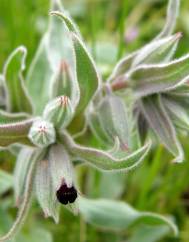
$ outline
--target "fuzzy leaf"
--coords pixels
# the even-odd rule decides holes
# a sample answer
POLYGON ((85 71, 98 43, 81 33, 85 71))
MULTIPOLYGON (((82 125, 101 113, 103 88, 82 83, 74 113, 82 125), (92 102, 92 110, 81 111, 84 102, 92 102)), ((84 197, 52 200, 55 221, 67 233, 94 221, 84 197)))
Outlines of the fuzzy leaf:
MULTIPOLYGON (((46 103, 52 98, 53 83, 57 76, 60 71, 63 61, 67 61, 66 62, 70 68, 73 77, 72 84, 72 94, 74 102, 74 107, 76 106, 79 100, 79 96, 78 85, 76 78, 75 69, 75 64, 72 40, 66 27, 58 18, 51 16, 48 28, 42 39, 38 49, 30 67, 27 77, 27 85, 34 102, 35 106, 35 113, 40 115, 46 103)), ((52 5, 51 9, 55 10, 64 11, 60 1, 52 1, 52 5)), ((61 95, 67 95, 70 97, 67 93, 61 93, 61 95)))
POLYGON ((133 233, 129 239, 128 242, 158 242, 166 235, 170 232, 170 230, 169 226, 165 225, 152 226, 146 225, 139 225, 133 232, 133 233))
POLYGON ((25 147, 27 148, 22 148, 17 157, 14 173, 14 189, 15 203, 18 207, 22 200, 25 184, 26 179, 28 171, 33 155, 33 149, 29 148, 25 147))
POLYGON ((147 97, 142 99, 140 107, 143 114, 151 127, 157 136, 160 140, 175 157, 174 162, 182 162, 184 158, 182 148, 176 136, 176 132, 174 127, 167 113, 166 112, 161 99, 161 96, 155 95, 153 96, 147 97))
POLYGON ((162 31, 156 38, 157 39, 158 39, 169 36, 173 31, 175 27, 177 18, 178 16, 180 4, 180 0, 169 0, 169 4, 167 10, 167 16, 166 23, 162 31))
POLYGON ((128 71, 129 71, 135 58, 138 54, 140 51, 140 50, 127 55, 118 62, 109 78, 108 77, 108 82, 111 82, 116 78, 123 75, 128 71))
POLYGON ((96 91, 98 87, 100 80, 95 64, 92 58, 81 39, 77 29, 76 29, 75 25, 70 18, 63 14, 59 12, 52 12, 52 14, 62 18, 61 19, 64 21, 68 28, 72 33, 72 38, 76 61, 76 72, 80 90, 80 99, 79 103, 77 107, 76 114, 78 114, 82 112, 86 107, 96 91))
POLYGON ((30 165, 27 175, 24 192, 23 199, 23 200, 19 208, 17 216, 12 226, 9 230, 4 236, 0 237, 0 242, 3 242, 12 240, 14 236, 18 233, 21 227, 24 223, 30 207, 32 198, 33 184, 34 170, 35 172, 36 163, 38 160, 38 151, 36 154, 36 159, 33 159, 30 165))
POLYGON ((31 64, 27 77, 26 82, 27 80, 27 86, 33 101, 35 110, 33 111, 37 114, 40 114, 44 106, 49 99, 49 88, 50 82, 53 76, 53 72, 50 65, 47 54, 46 47, 48 39, 46 34, 42 40, 39 46, 35 56, 31 64))
POLYGON ((0 125, 0 146, 6 146, 10 145, 14 143, 18 143, 30 145, 32 146, 32 144, 27 136, 31 126, 32 126, 34 119, 29 119, 27 120, 13 123, 5 124, 0 125))
POLYGON ((169 92, 162 96, 165 96, 172 100, 182 107, 182 108, 185 109, 185 113, 186 111, 189 115, 188 105, 189 107, 189 85, 187 84, 180 86, 176 88, 176 89, 169 92))
POLYGON ((0 124, 12 123, 20 121, 22 121, 29 118, 29 115, 25 113, 11 113, 1 110, 0 111, 0 124))
MULTIPOLYGON (((66 81, 64 78, 64 85, 62 90, 59 89, 60 95, 67 95, 71 100, 74 111, 78 103, 80 95, 79 86, 77 81, 76 70, 75 54, 74 52, 72 39, 70 35, 66 24, 59 19, 52 16, 52 18, 49 26, 48 37, 47 50, 50 63, 54 71, 55 72, 60 74, 67 75, 66 81)), ((52 5, 54 4, 51 9, 56 11, 57 10, 64 12, 63 8, 59 0, 52 1, 52 5)), ((55 96, 50 97, 54 98, 55 96)), ((59 81, 61 81, 61 77, 60 79, 59 81)))
POLYGON ((146 212, 140 212, 136 210, 129 205, 123 202, 116 201, 103 199, 94 200, 81 197, 79 199, 79 205, 80 211, 86 221, 98 227, 113 230, 122 230, 127 229, 133 225, 140 223, 155 226, 164 225, 168 225, 171 231, 176 235, 179 234, 176 225, 170 220, 163 216, 154 213, 146 212))
POLYGON ((118 137, 120 141, 122 150, 128 150, 128 147, 130 147, 130 137, 128 123, 128 116, 126 108, 124 103, 122 99, 112 94, 108 94, 110 95, 105 96, 102 100, 97 108, 97 113, 99 114, 99 118, 100 124, 103 129, 111 141, 112 145, 116 137, 118 137))
POLYGON ((178 105, 182 107, 182 110, 183 108, 188 115, 189 115, 189 109, 188 111, 189 101, 189 85, 185 84, 187 85, 184 85, 180 86, 174 90, 169 92, 164 95, 165 96, 174 101, 178 105))
POLYGON ((83 146, 77 145, 68 134, 62 134, 62 141, 66 146, 70 153, 74 156, 76 160, 82 160, 93 166, 98 169, 108 171, 126 171, 131 169, 135 167, 141 163, 148 153, 149 149, 150 149, 151 143, 150 142, 145 145, 141 148, 130 154, 123 152, 122 155, 123 158, 117 158, 111 154, 107 152, 97 149, 87 147, 83 146))
POLYGON ((11 152, 11 154, 15 156, 16 157, 17 157, 21 149, 22 148, 23 148, 22 144, 13 144, 11 145, 7 148, 8 147, 4 148, 11 152))
POLYGON ((11 188, 12 188, 13 184, 13 180, 12 176, 8 173, 4 171, 0 170, 0 196, 11 188))
POLYGON ((106 145, 106 146, 112 144, 108 142, 110 142, 109 136, 108 138, 107 134, 101 125, 99 117, 99 113, 95 112, 97 111, 92 110, 91 112, 87 113, 87 120, 90 128, 95 137, 103 144, 106 145))
POLYGON ((55 192, 53 189, 52 180, 50 169, 50 164, 47 158, 44 157, 41 161, 38 162, 36 169, 35 183, 36 189, 35 188, 36 194, 36 196, 39 203, 42 208, 45 215, 45 217, 53 217, 53 218, 57 224, 59 220, 59 207, 56 199, 55 192))
POLYGON ((181 128, 189 130, 189 112, 187 112, 187 108, 186 110, 180 101, 180 103, 176 101, 175 100, 168 97, 164 97, 163 96, 162 101, 166 109, 170 115, 172 120, 175 124, 176 125, 181 128))
POLYGON ((6 63, 5 64, 3 72, 5 80, 7 104, 7 107, 8 111, 15 112, 21 112, 32 113, 32 106, 30 98, 26 89, 25 84, 23 77, 23 72, 25 69, 25 61, 27 53, 26 47, 20 46, 11 53, 6 63))
POLYGON ((80 100, 76 110, 76 114, 78 114, 82 112, 87 106, 90 100, 91 100, 95 93, 98 88, 98 87, 100 80, 95 64, 92 58, 82 42, 77 35, 73 34, 72 36, 74 47, 76 58, 76 65, 77 79, 79 84, 80 90, 80 100))
POLYGON ((180 98, 184 99, 188 99, 189 95, 189 86, 186 82, 186 84, 179 86, 174 90, 173 90, 168 93, 171 97, 176 99, 176 98, 180 99, 180 98))
MULTIPOLYGON (((158 63, 161 61, 156 62, 159 58, 160 59, 156 54, 155 56, 151 48, 156 46, 157 48, 157 44, 162 44, 162 39, 160 42, 156 40, 158 40, 167 37, 171 35, 173 31, 175 26, 179 8, 180 4, 180 0, 169 0, 169 3, 167 11, 167 18, 166 23, 162 31, 151 43, 132 53, 126 56, 120 60, 114 69, 112 73, 108 79, 109 82, 111 82, 117 78, 120 77, 130 70, 133 65, 133 61, 135 63, 134 66, 139 63, 158 63), (142 60, 144 57, 144 62, 142 60), (145 61, 147 60, 148 62, 145 61)), ((165 56, 166 51, 170 51, 171 54, 169 58, 171 58, 171 55, 174 54, 174 49, 176 48, 177 44, 177 40, 176 40, 172 47, 172 52, 171 49, 171 45, 169 46, 168 44, 167 48, 161 50, 161 55, 160 57, 164 59, 166 55, 165 56)), ((179 40, 179 35, 178 38, 179 40)))
POLYGON ((189 55, 187 55, 183 57, 166 64, 143 65, 140 66, 136 68, 129 73, 125 77, 125 79, 130 81, 130 85, 133 89, 138 97, 145 96, 151 94, 162 92, 166 92, 175 89, 180 85, 186 83, 189 77, 189 55))
POLYGON ((31 148, 27 147, 23 147, 18 154, 14 171, 14 189, 15 203, 19 208, 20 203, 22 202, 25 186, 26 180, 30 165, 33 161, 34 160, 38 160, 42 155, 42 153, 36 151, 36 149, 31 148))
POLYGON ((63 12, 55 11, 51 11, 51 13, 49 14, 57 16, 64 21, 70 31, 74 33, 79 36, 80 36, 80 32, 78 28, 74 22, 68 14, 67 12, 66 14, 63 12))
POLYGON ((134 59, 132 64, 132 68, 137 66, 141 64, 148 64, 165 63, 171 60, 175 52, 179 41, 182 36, 182 34, 181 33, 177 33, 177 34, 158 40, 153 41, 149 44, 145 46, 140 50, 138 54, 134 59))
POLYGON ((124 78, 124 74, 130 70, 130 69, 135 67, 139 65, 140 64, 152 64, 165 62, 170 61, 174 54, 179 41, 182 36, 181 32, 176 34, 159 40, 157 40, 153 41, 140 49, 139 50, 128 55, 119 61, 108 80, 110 82, 116 79, 116 80, 124 78))

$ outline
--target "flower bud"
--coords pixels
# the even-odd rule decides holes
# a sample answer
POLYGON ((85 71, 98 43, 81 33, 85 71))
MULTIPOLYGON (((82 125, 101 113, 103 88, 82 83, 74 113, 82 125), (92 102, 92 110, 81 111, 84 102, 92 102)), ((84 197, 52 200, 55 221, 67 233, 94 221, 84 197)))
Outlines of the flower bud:
POLYGON ((45 108, 43 114, 43 118, 48 121, 53 123, 55 127, 56 128, 61 130, 62 129, 66 127, 70 122, 73 116, 73 111, 72 106, 70 100, 67 96, 59 96, 48 103, 45 108))
POLYGON ((53 124, 47 121, 40 119, 36 121, 32 124, 32 125, 29 132, 28 136, 32 143, 41 148, 46 147, 51 144, 54 143, 55 143, 56 136, 55 131, 53 124))
POLYGON ((68 62, 64 60, 63 59, 60 63, 60 65, 57 72, 53 78, 51 84, 50 90, 51 94, 50 95, 52 98, 60 96, 64 94, 64 95, 69 97, 71 101, 73 108, 75 109, 78 104, 80 97, 80 90, 77 79, 75 73, 75 65, 71 62, 70 61, 68 62))

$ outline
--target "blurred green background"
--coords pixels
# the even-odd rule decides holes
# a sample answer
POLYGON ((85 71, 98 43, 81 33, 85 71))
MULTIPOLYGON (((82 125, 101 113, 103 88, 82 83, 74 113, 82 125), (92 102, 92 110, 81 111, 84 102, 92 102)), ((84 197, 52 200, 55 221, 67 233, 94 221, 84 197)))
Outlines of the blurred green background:
MULTIPOLYGON (((137 209, 153 211, 163 214, 171 214, 175 217, 180 230, 179 238, 167 237, 159 241, 189 242, 189 163, 186 162, 180 165, 170 165, 171 158, 163 148, 164 147, 160 146, 154 148, 142 166, 133 172, 126 174, 111 175, 101 174, 97 171, 88 168, 79 167, 77 173, 84 193, 89 197, 93 198, 104 197, 108 198, 121 199, 129 203, 137 209)), ((97 62, 99 67, 104 75, 110 72, 112 68, 120 57, 140 47, 152 39, 162 28, 165 20, 167 1, 163 0, 64 0, 63 3, 66 9, 70 11, 71 15, 79 26, 83 35, 89 46, 93 55, 97 62)), ((29 65, 36 50, 39 41, 42 34, 45 30, 48 22, 49 0, 0 0, 0 65, 1 71, 6 58, 10 52, 19 45, 25 45, 28 50, 27 64, 29 65)), ((95 228, 87 224, 80 217, 75 217, 66 210, 62 209, 61 221, 59 225, 55 225, 51 220, 45 220, 37 204, 35 203, 23 232, 26 237, 22 236, 19 241, 51 242, 54 237, 54 242, 73 242, 77 241, 86 242, 105 242, 128 241, 127 238, 131 231, 125 231, 121 233, 106 232, 95 228)), ((183 37, 177 51, 176 56, 180 56, 185 53, 189 52, 189 0, 181 0, 181 8, 176 30, 183 33, 183 37)), ((2 200, 0 207, 0 231, 5 231, 9 228, 16 213, 16 209, 12 207, 13 201, 12 202, 11 190, 7 193, 2 192, 3 184, 0 184, 0 193, 2 200)), ((14 164, 14 157, 1 152, 0 159, 0 168, 8 171, 12 171, 14 164)), ((187 137, 181 139, 186 152, 186 161, 189 161, 189 141, 187 137)), ((95 144, 96 140, 90 140, 91 144, 95 144)))

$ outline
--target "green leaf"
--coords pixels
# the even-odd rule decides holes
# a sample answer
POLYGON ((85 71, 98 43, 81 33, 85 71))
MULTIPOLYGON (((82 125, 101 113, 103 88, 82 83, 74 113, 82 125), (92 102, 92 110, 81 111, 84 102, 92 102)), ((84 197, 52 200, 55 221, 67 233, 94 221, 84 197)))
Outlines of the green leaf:
POLYGON ((128 116, 125 104, 121 98, 112 94, 109 94, 104 97, 101 101, 96 110, 98 114, 101 127, 105 132, 111 141, 112 145, 115 140, 116 137, 118 137, 120 141, 122 150, 128 150, 130 146, 130 132, 128 124, 128 116))
POLYGON ((155 226, 164 225, 168 225, 171 231, 176 235, 179 234, 176 225, 170 220, 163 216, 154 213, 148 212, 140 212, 136 210, 129 205, 123 202, 116 201, 103 199, 94 200, 81 197, 79 199, 79 205, 80 211, 86 221, 98 227, 113 230, 123 230, 127 229, 132 226, 140 223, 155 226))
POLYGON ((19 206, 23 198, 23 197, 25 186, 27 176, 30 165, 32 162, 36 157, 36 150, 32 148, 27 147, 23 147, 18 154, 14 171, 14 192, 15 202, 16 206, 19 206))
POLYGON ((137 51, 127 55, 120 60, 116 65, 112 73, 108 79, 108 82, 112 82, 113 81, 120 76, 124 75, 127 71, 129 71, 135 58, 138 54, 141 51, 139 50, 137 51))
POLYGON ((33 162, 31 162, 29 170, 27 175, 24 193, 23 200, 19 208, 18 214, 16 219, 13 224, 9 230, 4 236, 0 237, 0 241, 3 242, 13 239, 14 237, 18 232, 21 228, 25 221, 25 219, 28 213, 31 203, 33 187, 33 180, 36 162, 38 161, 37 156, 38 158, 39 153, 36 153, 36 159, 33 160, 33 162))
POLYGON ((166 94, 165 96, 180 104, 185 110, 188 110, 189 100, 189 85, 187 85, 187 83, 178 87, 174 90, 171 91, 167 93, 166 94))
POLYGON ((189 54, 183 57, 173 61, 165 64, 143 65, 137 67, 131 71, 126 75, 125 76, 125 80, 127 81, 129 80, 130 87, 133 89, 137 97, 145 96, 151 94, 162 92, 165 92, 176 89, 179 86, 183 84, 188 81, 189 75, 189 54))
POLYGON ((61 18, 65 23, 70 31, 72 32, 71 36, 72 36, 74 50, 75 54, 76 68, 76 73, 79 86, 80 90, 80 100, 76 110, 76 114, 78 114, 82 112, 87 106, 90 100, 91 100, 95 93, 98 87, 100 80, 99 74, 98 73, 94 62, 91 56, 85 46, 83 42, 80 38, 80 34, 78 34, 78 30, 76 29, 75 25, 72 21, 72 20, 62 13, 58 12, 52 12, 52 14, 57 16, 61 18))
POLYGON ((183 151, 181 146, 177 138, 175 129, 167 113, 166 112, 162 102, 161 96, 155 95, 153 96, 147 97, 142 99, 140 107, 143 114, 151 127, 157 136, 160 140, 175 157, 174 162, 182 162, 184 158, 183 151))
POLYGON ((173 31, 175 27, 177 18, 179 13, 180 1, 181 0, 169 0, 169 4, 167 10, 167 17, 165 25, 163 29, 160 34, 155 38, 158 39, 169 36, 173 31))
POLYGON ((133 232, 133 233, 129 239, 128 242, 159 242, 160 240, 161 239, 170 232, 169 226, 165 225, 153 226, 145 225, 144 225, 137 226, 133 232))
POLYGON ((32 146, 32 144, 27 136, 34 119, 29 119, 27 120, 13 123, 5 124, 0 125, 0 146, 7 146, 16 143, 18 143, 30 145, 32 146))
POLYGON ((91 110, 91 111, 87 113, 87 121, 91 130, 94 135, 98 140, 98 141, 107 146, 111 144, 112 143, 108 143, 111 141, 108 136, 104 129, 103 128, 100 122, 99 113, 96 112, 96 110, 91 110))
MULTIPOLYGON (((68 83, 65 82, 62 90, 59 89, 60 95, 67 95, 71 100, 73 108, 75 109, 79 101, 80 94, 79 90, 79 86, 77 81, 76 72, 75 54, 74 52, 72 38, 70 34, 66 24, 59 19, 51 15, 51 20, 49 25, 48 36, 47 50, 50 63, 53 71, 59 74, 62 72, 63 75, 67 75, 67 80, 63 79, 68 83)), ((52 5, 54 4, 51 9, 56 11, 57 10, 64 12, 63 8, 59 0, 57 1, 52 1, 52 5)), ((51 98, 55 98, 54 97, 51 93, 51 98)))
POLYGON ((27 75, 26 82, 29 91, 33 101, 34 105, 34 113, 37 114, 41 114, 42 111, 44 106, 49 99, 49 87, 53 74, 53 72, 48 59, 46 48, 47 43, 48 39, 46 34, 41 41, 35 56, 31 64, 27 75))
POLYGON ((2 234, 6 232, 10 227, 13 221, 12 217, 7 211, 4 207, 3 209, 3 202, 1 199, 0 215, 0 234, 2 234))
POLYGON ((175 124, 177 126, 183 129, 189 130, 189 112, 186 111, 188 110, 184 108, 184 104, 183 106, 181 101, 179 104, 179 102, 175 100, 170 98, 167 96, 166 96, 162 98, 162 101, 172 120, 175 124))
POLYGON ((7 95, 7 107, 8 111, 15 112, 21 112, 32 113, 32 106, 30 98, 26 89, 25 84, 23 77, 23 72, 25 69, 25 61, 27 53, 26 47, 20 46, 11 53, 4 67, 4 71, 3 72, 4 76, 7 95))
MULTIPOLYGON (((121 153, 122 158, 118 158, 114 155, 114 156, 110 153, 97 149, 87 147, 83 146, 77 145, 68 134, 62 134, 62 141, 66 146, 69 151, 73 156, 73 159, 77 160, 81 160, 84 161, 98 169, 108 171, 126 171, 136 167, 137 166, 142 162, 148 153, 150 148, 151 144, 150 142, 145 145, 141 148, 132 153, 129 154, 126 152, 121 153)), ((120 155, 121 154, 116 154, 116 155, 120 155)))
POLYGON ((66 14, 63 12, 55 11, 51 11, 50 14, 53 15, 57 16, 64 21, 70 31, 74 33, 79 36, 80 36, 80 32, 78 28, 74 22, 68 14, 67 12, 66 14))
POLYGON ((138 50, 128 55, 127 55, 118 62, 109 78, 108 79, 109 82, 111 82, 117 78, 120 78, 127 72, 132 68, 135 67, 140 64, 153 64, 158 63, 167 62, 172 59, 173 56, 177 47, 179 41, 182 36, 181 32, 171 36, 165 36, 160 39, 151 41, 151 42, 138 50))
MULTIPOLYGON (((53 83, 56 78, 62 67, 62 62, 66 62, 68 65, 71 71, 73 79, 72 79, 72 98, 66 93, 62 93, 59 95, 65 95, 69 96, 74 103, 74 107, 76 106, 79 100, 79 96, 78 85, 76 78, 75 69, 75 59, 73 49, 73 43, 69 32, 64 24, 57 18, 51 16, 48 28, 42 39, 27 75, 27 85, 34 102, 35 106, 35 113, 40 115, 44 107, 47 102, 54 98, 52 91, 53 91, 53 83)), ((63 8, 59 1, 52 1, 52 10, 56 10, 63 11, 63 8)))
POLYGON ((7 147, 1 149, 3 149, 8 150, 10 153, 16 157, 17 157, 17 156, 19 153, 21 149, 22 147, 23 149, 22 144, 13 144, 11 145, 7 148, 7 147))
POLYGON ((12 123, 20 121, 22 121, 29 118, 29 115, 26 113, 10 113, 3 110, 0 110, 0 124, 12 123))
POLYGON ((8 173, 4 171, 0 170, 0 195, 1 195, 7 191, 11 188, 12 188, 13 184, 13 177, 8 173))
POLYGON ((169 92, 164 95, 165 96, 177 103, 184 108, 187 113, 189 114, 188 110, 189 102, 189 86, 186 82, 186 84, 180 86, 176 88, 176 89, 169 92))
POLYGON ((186 98, 188 98, 189 96, 189 86, 186 82, 186 84, 179 86, 174 90, 170 91, 169 94, 170 95, 176 98, 176 97, 180 98, 178 97, 183 98, 181 97, 186 98))
POLYGON ((80 90, 80 100, 76 110, 76 114, 78 114, 82 112, 87 106, 90 100, 91 100, 95 93, 98 87, 100 80, 95 64, 92 58, 80 39, 77 35, 73 34, 72 36, 76 58, 76 65, 77 79, 79 84, 80 90))
MULTIPOLYGON (((126 177, 127 175, 123 173, 102 173, 99 175, 99 172, 97 171, 98 172, 98 176, 100 176, 100 177, 99 180, 100 180, 99 185, 99 194, 98 194, 100 198, 107 198, 116 199, 121 197, 127 188, 126 181, 126 177)), ((92 190, 95 186, 96 189, 96 179, 94 185, 93 183, 93 188, 91 187, 92 190)))
POLYGON ((134 59, 132 64, 132 68, 137 66, 141 64, 148 64, 165 63, 171 60, 176 50, 179 41, 182 36, 182 34, 181 33, 177 33, 177 34, 164 38, 157 40, 155 40, 145 46, 140 50, 138 54, 134 59))

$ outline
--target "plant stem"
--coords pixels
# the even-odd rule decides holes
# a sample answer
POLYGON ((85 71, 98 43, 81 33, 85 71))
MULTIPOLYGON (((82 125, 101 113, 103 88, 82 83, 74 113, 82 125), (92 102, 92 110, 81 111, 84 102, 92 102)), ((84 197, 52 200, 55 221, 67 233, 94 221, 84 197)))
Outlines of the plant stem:
POLYGON ((80 242, 86 242, 87 237, 86 239, 87 236, 86 235, 87 226, 85 222, 81 216, 80 217, 80 242))
POLYGON ((111 88, 113 91, 117 91, 123 89, 128 88, 129 85, 127 81, 125 81, 119 80, 111 84, 111 88))

